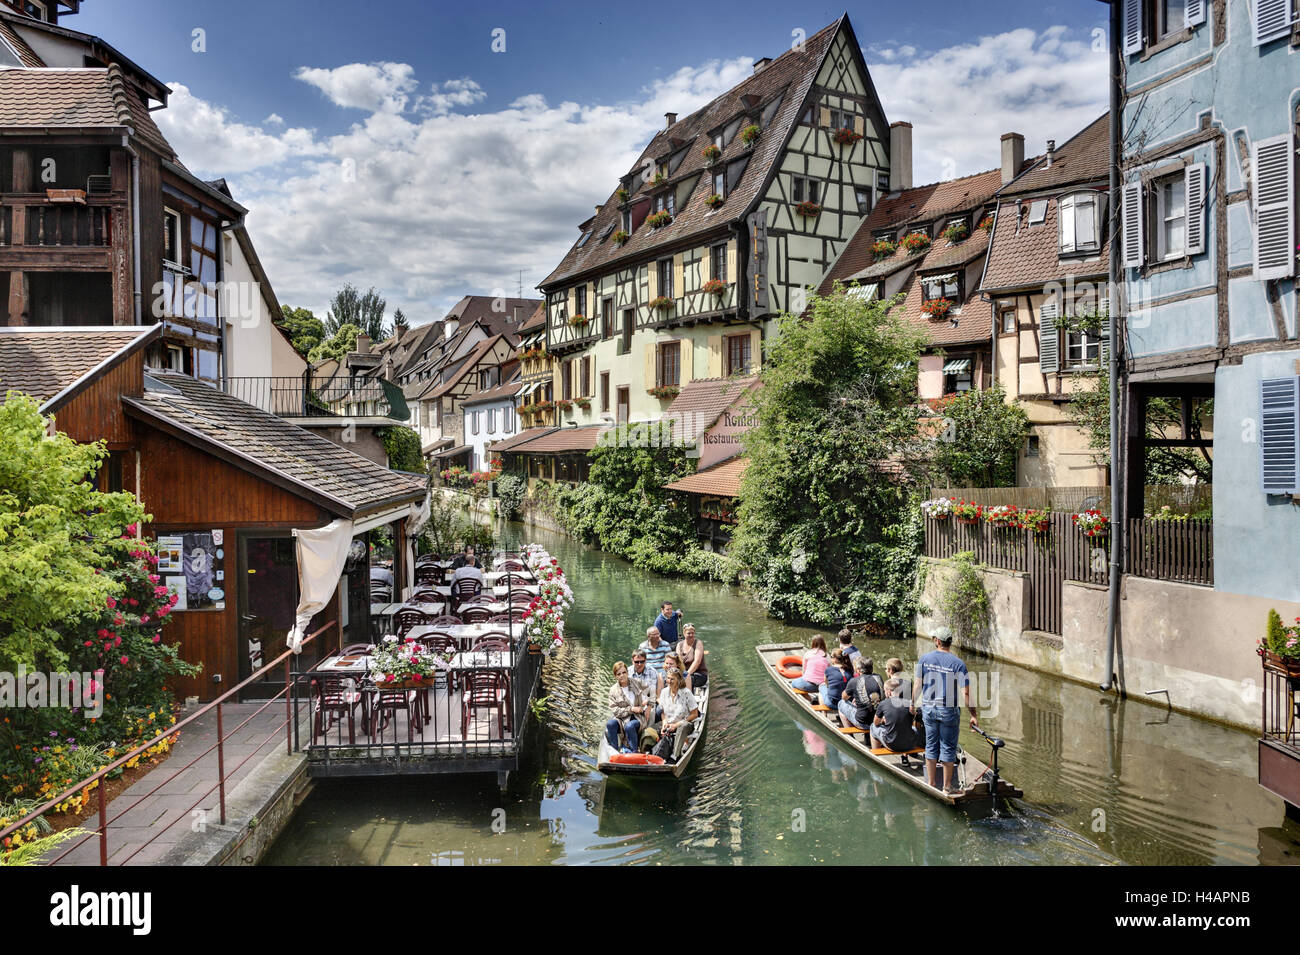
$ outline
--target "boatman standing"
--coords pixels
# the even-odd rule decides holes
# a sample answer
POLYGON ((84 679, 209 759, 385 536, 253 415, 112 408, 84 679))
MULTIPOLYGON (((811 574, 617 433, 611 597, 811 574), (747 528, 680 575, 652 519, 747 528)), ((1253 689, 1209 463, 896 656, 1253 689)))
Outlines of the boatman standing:
POLYGON ((976 708, 971 703, 969 674, 965 663, 950 651, 954 635, 947 627, 938 627, 933 635, 935 649, 921 656, 917 664, 912 696, 912 713, 920 706, 925 729, 925 769, 927 785, 935 786, 936 761, 943 766, 943 791, 954 794, 953 779, 959 735, 960 709, 958 689, 962 689, 966 705, 970 711, 970 726, 978 727, 976 708))
POLYGON ((664 601, 661 606, 661 611, 654 623, 654 627, 658 630, 661 637, 670 646, 675 646, 678 641, 678 623, 682 615, 682 610, 674 610, 671 601, 664 601))

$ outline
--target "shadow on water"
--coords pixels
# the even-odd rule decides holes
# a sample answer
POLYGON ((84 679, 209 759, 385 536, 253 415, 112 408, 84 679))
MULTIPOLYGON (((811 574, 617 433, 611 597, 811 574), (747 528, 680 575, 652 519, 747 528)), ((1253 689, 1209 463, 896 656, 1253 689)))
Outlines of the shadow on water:
MULTIPOLYGON (((982 695, 981 724, 1006 740, 999 770, 1027 793, 992 817, 973 819, 936 803, 855 756, 806 722, 773 685, 752 649, 760 643, 807 642, 815 631, 774 622, 733 589, 709 583, 664 579, 561 537, 510 525, 507 540, 536 539, 559 557, 577 593, 566 645, 544 665, 542 693, 548 697, 547 713, 505 794, 491 777, 438 777, 320 782, 266 859, 273 864, 976 864, 1295 864, 1300 857, 1300 825, 1284 818, 1283 803, 1257 786, 1256 741, 1248 734, 1133 701, 1103 698, 1093 689, 976 656, 966 658, 982 695), (708 649, 712 690, 707 737, 681 780, 645 782, 605 778, 594 769, 614 660, 627 661, 664 598, 682 607, 708 649)), ((878 662, 897 655, 910 671, 925 646, 913 639, 864 641, 860 646, 878 662)), ((988 745, 965 729, 961 743, 983 759, 988 745)))

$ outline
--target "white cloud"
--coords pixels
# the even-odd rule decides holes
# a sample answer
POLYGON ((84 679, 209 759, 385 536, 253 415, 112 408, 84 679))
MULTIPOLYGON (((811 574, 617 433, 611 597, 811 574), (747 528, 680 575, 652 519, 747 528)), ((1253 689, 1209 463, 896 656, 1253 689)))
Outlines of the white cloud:
POLYGON ((278 114, 273 112, 263 120, 263 125, 269 125, 284 126, 284 119, 278 114))
POLYGON ((486 99, 486 92, 473 80, 466 77, 461 79, 445 81, 440 88, 434 83, 431 94, 421 99, 420 106, 433 113, 440 114, 449 112, 456 107, 467 107, 486 99))
POLYGON ((319 153, 312 130, 293 127, 275 135, 256 126, 239 122, 225 109, 195 96, 183 84, 171 83, 168 108, 152 114, 161 130, 188 168, 206 170, 212 175, 228 176, 262 167, 278 165, 299 156, 319 153))
POLYGON ((330 69, 301 67, 295 73, 296 78, 321 90, 331 102, 342 107, 359 109, 370 112, 400 112, 405 110, 410 96, 418 86, 412 65, 401 63, 379 62, 367 64, 355 63, 330 69))
POLYGON ((935 51, 918 52, 909 46, 866 50, 870 72, 889 120, 913 123, 914 182, 919 184, 993 168, 1000 164, 1000 136, 1007 131, 1021 132, 1026 138, 1026 154, 1041 154, 1048 138, 1063 143, 1106 110, 1108 102, 1107 54, 1092 50, 1090 39, 1075 39, 1066 27, 1052 27, 1040 32, 1019 29, 935 51))

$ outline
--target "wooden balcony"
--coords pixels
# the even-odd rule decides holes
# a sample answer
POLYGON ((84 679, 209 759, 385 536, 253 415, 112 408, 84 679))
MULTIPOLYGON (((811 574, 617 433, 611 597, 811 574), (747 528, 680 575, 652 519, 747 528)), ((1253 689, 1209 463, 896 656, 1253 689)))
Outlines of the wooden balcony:
POLYGON ((126 238, 121 234, 126 222, 126 199, 121 197, 75 196, 55 200, 43 194, 11 194, 0 197, 0 270, 111 269, 111 249, 126 238))

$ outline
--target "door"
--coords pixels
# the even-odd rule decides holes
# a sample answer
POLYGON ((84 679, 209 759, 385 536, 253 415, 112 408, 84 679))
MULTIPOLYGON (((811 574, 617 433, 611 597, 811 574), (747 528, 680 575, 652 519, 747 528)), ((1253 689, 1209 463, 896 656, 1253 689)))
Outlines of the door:
POLYGON ((630 409, 630 388, 625 386, 617 388, 617 424, 627 424, 629 419, 630 409))
MULTIPOLYGON (((286 638, 294 623, 297 604, 297 574, 293 540, 288 531, 278 533, 238 532, 238 550, 239 678, 240 682, 263 671, 266 663, 280 655, 286 645, 286 638)), ((264 681, 253 682, 241 695, 246 699, 267 699, 283 688, 283 666, 266 672, 264 681)), ((306 658, 313 650, 309 648, 303 652, 299 668, 307 662, 306 658)))

